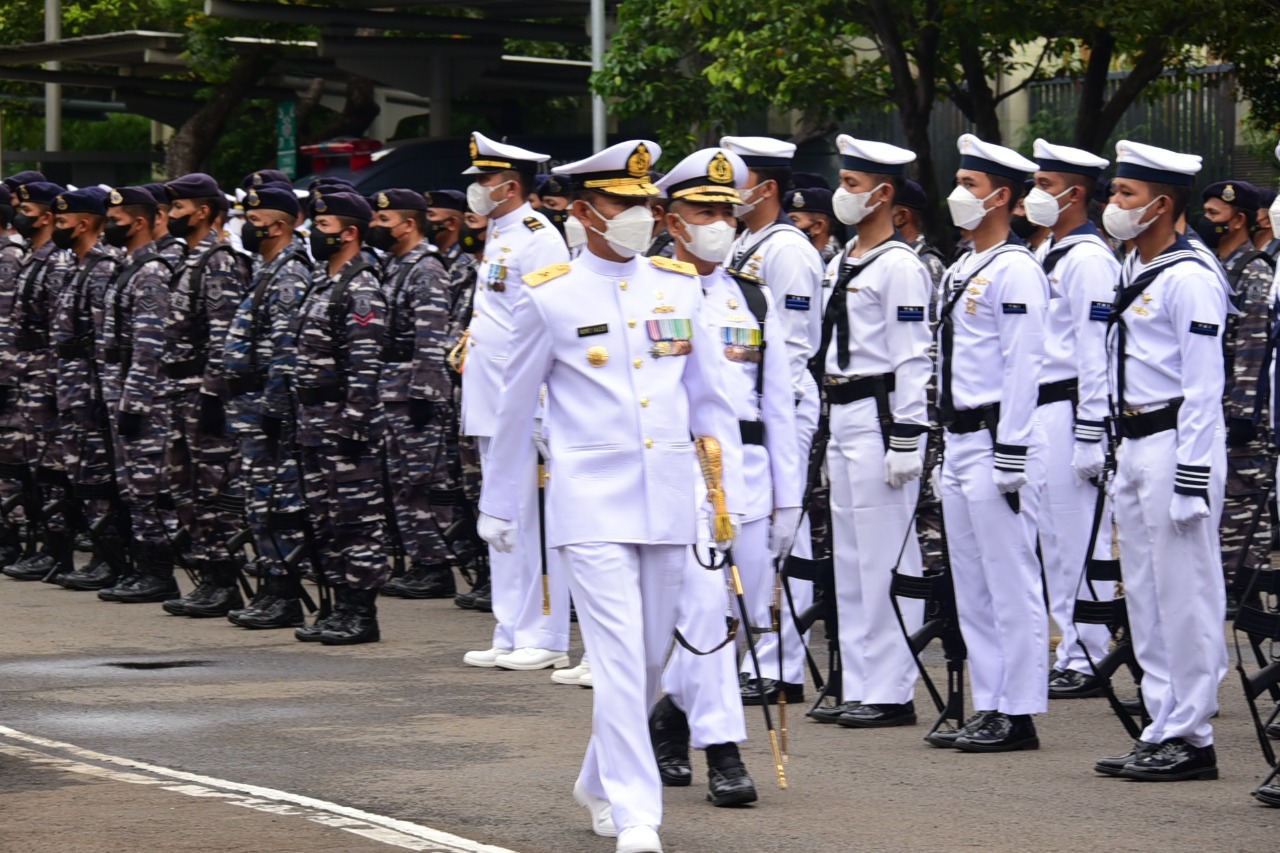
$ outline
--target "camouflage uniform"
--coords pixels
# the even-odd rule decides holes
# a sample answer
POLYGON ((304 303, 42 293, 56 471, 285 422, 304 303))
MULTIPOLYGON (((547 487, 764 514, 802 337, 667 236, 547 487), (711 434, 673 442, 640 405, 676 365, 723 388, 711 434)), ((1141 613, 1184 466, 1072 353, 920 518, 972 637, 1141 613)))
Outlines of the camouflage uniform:
MULTIPOLYGON (((461 375, 450 368, 449 377, 453 385, 452 400, 445 429, 450 454, 447 467, 448 479, 446 485, 452 495, 459 495, 470 511, 454 511, 455 520, 462 522, 462 515, 474 519, 481 492, 481 473, 478 448, 474 438, 460 433, 461 375)), ((451 348, 462 340, 474 311, 474 297, 480 256, 461 251, 460 245, 456 244, 443 256, 449 275, 450 308, 451 322, 447 345, 451 348)), ((476 564, 476 584, 482 584, 487 576, 484 564, 487 559, 487 550, 476 536, 463 536, 449 543, 461 566, 476 564)))
MULTIPOLYGON (((0 386, 4 386, 0 391, 5 396, 0 409, 0 465, 22 465, 25 461, 22 438, 22 421, 18 410, 15 387, 10 383, 15 380, 3 378, 11 375, 16 356, 6 320, 12 315, 18 284, 19 271, 23 268, 24 250, 20 245, 0 237, 0 386)), ((19 547, 18 525, 5 518, 3 529, 0 533, 0 546, 10 550, 19 547)), ((20 482, 9 477, 0 476, 0 502, 7 501, 21 491, 20 482)))
MULTIPOLYGON (((232 487, 244 498, 248 523, 253 532, 257 559, 270 575, 281 576, 286 573, 283 558, 302 542, 301 530, 273 530, 268 522, 271 510, 287 512, 301 508, 297 462, 291 454, 284 453, 261 431, 263 414, 287 420, 287 412, 271 412, 267 410, 266 387, 272 366, 290 346, 289 329, 310 279, 309 259, 297 240, 256 272, 228 330, 223 364, 228 402, 228 424, 238 439, 242 475, 232 487)), ((281 434, 280 441, 291 446, 297 438, 292 427, 281 434)))
POLYGON ((1251 542, 1246 541, 1254 512, 1274 463, 1269 433, 1270 419, 1266 409, 1269 329, 1269 295, 1273 270, 1262 260, 1257 258, 1238 270, 1240 263, 1254 248, 1247 242, 1222 261, 1238 295, 1234 300, 1241 313, 1229 322, 1228 327, 1234 326, 1234 336, 1225 343, 1228 371, 1224 395, 1225 416, 1228 433, 1228 470, 1221 526, 1221 548, 1225 580, 1230 588, 1243 550, 1250 549, 1243 565, 1268 569, 1271 540, 1271 521, 1269 513, 1264 511, 1251 542))
POLYGON ((166 233, 155 242, 158 253, 179 263, 186 259, 189 248, 186 242, 175 237, 171 234, 166 233))
POLYGON ((220 501, 237 469, 235 436, 225 428, 209 432, 201 424, 203 407, 221 408, 226 388, 222 365, 228 326, 244 296, 250 273, 247 259, 222 241, 220 233, 211 231, 189 252, 172 288, 163 367, 171 385, 171 429, 167 463, 169 484, 177 506, 179 521, 190 531, 190 558, 223 573, 231 571, 226 543, 243 528, 243 509, 235 506, 236 501, 220 501))
POLYGON ((451 324, 449 278, 431 243, 424 239, 402 257, 391 257, 383 283, 388 309, 385 349, 379 391, 386 410, 386 460, 398 530, 407 554, 415 567, 449 565, 452 555, 441 530, 453 519, 447 507, 431 508, 431 488, 447 486, 448 461, 445 437, 446 420, 452 416, 453 389, 446 361, 450 345, 448 336, 451 324), (410 416, 410 399, 430 401, 435 410, 433 421, 422 427, 414 426, 410 416))
POLYGON ((160 259, 153 242, 134 250, 124 267, 111 281, 104 294, 101 334, 98 344, 104 397, 112 426, 117 483, 131 519, 131 539, 137 553, 139 574, 171 577, 174 566, 169 533, 176 525, 172 510, 157 500, 164 488, 164 465, 169 428, 167 399, 169 382, 164 378, 161 364, 165 342, 165 327, 169 317, 169 285, 173 271, 160 259), (137 436, 120 435, 120 418, 126 415, 142 419, 137 436))
MULTIPOLYGON (((928 441, 917 523, 917 530, 921 547, 923 564, 926 570, 939 570, 944 568, 942 512, 940 497, 934 493, 929 473, 940 463, 942 437, 936 408, 937 380, 936 371, 931 371, 926 390, 931 428, 928 441)), ((934 298, 930 302, 930 313, 931 328, 936 331, 936 319, 932 314, 936 300, 936 290, 945 274, 946 267, 938 254, 921 233, 909 243, 925 264, 935 288, 934 298)), ((930 357, 936 362, 937 356, 936 338, 930 349, 930 357)))
POLYGON ((292 363, 277 359, 272 372, 292 371, 299 412, 297 419, 307 509, 312 515, 322 565, 318 568, 329 583, 363 591, 382 587, 391 572, 381 545, 381 523, 384 517, 384 498, 376 447, 382 431, 384 418, 378 390, 386 307, 379 283, 371 270, 362 270, 349 280, 344 297, 331 306, 340 279, 362 260, 357 258, 332 277, 322 268, 311 283, 296 316, 291 337, 296 346, 292 363), (341 440, 365 441, 364 451, 353 457, 341 454, 341 440))

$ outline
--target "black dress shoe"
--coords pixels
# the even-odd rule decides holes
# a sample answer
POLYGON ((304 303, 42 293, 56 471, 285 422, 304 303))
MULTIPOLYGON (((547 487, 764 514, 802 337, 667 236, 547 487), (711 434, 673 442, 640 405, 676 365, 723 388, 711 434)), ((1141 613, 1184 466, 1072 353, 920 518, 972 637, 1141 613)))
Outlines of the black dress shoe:
POLYGON ((974 731, 965 733, 955 740, 954 747, 959 750, 969 752, 1003 752, 1039 749, 1039 742, 1035 727, 1030 715, 1009 715, 999 712, 989 714, 983 724, 974 731))
POLYGON ((893 704, 883 703, 863 704, 841 716, 837 721, 840 726, 854 728, 873 728, 917 725, 917 718, 913 701, 902 704, 893 704))
POLYGON ((664 696, 654 707, 649 718, 649 731, 662 783, 667 787, 685 787, 691 784, 692 775, 689 748, 690 733, 686 715, 672 701, 669 696, 664 696))
POLYGON ((1049 681, 1049 699, 1086 698, 1100 696, 1103 692, 1102 684, 1095 676, 1089 675, 1073 670, 1060 671, 1059 676, 1049 681))
POLYGON ((996 712, 988 711, 979 711, 966 720, 960 728, 934 731, 925 736, 924 740, 934 746, 941 748, 954 748, 956 740, 964 734, 975 732, 985 721, 987 716, 996 712))
POLYGON ((1120 773, 1122 777, 1142 781, 1167 782, 1191 780, 1217 780, 1219 775, 1213 745, 1201 748, 1193 746, 1181 738, 1175 738, 1162 744, 1149 754, 1126 765, 1120 773))
POLYGON ((1254 790, 1253 796, 1266 805, 1274 807, 1280 807, 1280 782, 1274 782, 1271 784, 1263 785, 1254 790))
POLYGON ((840 716, 858 707, 861 702, 852 701, 843 702, 833 706, 820 706, 806 711, 806 716, 820 723, 827 724, 835 723, 840 716))
POLYGON ((759 687, 756 680, 747 678, 741 685, 740 692, 744 706, 757 706, 761 704, 760 687, 762 687, 767 702, 771 705, 778 703, 779 688, 785 691, 786 701, 790 704, 796 704, 804 701, 804 685, 779 681, 775 679, 765 678, 759 680, 759 687))
POLYGON ((1140 740, 1135 741, 1130 751, 1126 755, 1105 757, 1098 759, 1094 768, 1096 772, 1112 776, 1119 776, 1126 765, 1146 757, 1156 751, 1161 745, 1140 740))
POLYGON ((706 751, 708 762, 708 784, 707 800, 717 807, 728 807, 745 805, 756 801, 758 796, 754 783, 743 764, 736 744, 729 743, 709 746, 706 751))

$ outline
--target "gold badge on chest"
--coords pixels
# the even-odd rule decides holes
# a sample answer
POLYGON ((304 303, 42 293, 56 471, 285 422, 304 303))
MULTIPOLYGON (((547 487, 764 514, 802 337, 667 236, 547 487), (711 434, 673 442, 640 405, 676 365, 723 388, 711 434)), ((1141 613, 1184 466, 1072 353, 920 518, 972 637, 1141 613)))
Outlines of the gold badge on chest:
POLYGON ((586 357, 589 364, 594 367, 602 367, 608 362, 609 356, 607 349, 602 346, 594 346, 587 350, 586 357))

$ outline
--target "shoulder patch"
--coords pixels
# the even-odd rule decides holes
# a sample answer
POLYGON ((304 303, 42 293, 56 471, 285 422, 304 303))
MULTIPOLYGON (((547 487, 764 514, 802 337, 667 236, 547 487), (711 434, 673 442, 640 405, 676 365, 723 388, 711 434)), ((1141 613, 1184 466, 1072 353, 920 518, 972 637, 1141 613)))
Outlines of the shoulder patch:
POLYGON ((1218 324, 1200 322, 1196 321, 1191 321, 1189 329, 1190 333, 1216 337, 1218 333, 1219 328, 1218 324))
POLYGON ((692 264, 660 256, 653 256, 648 259, 652 265, 657 268, 663 270, 695 277, 697 273, 696 269, 692 264))
POLYGON ((810 311, 811 297, 804 295, 786 294, 784 302, 785 308, 792 310, 810 311))
POLYGON ((1090 320, 1107 322, 1110 318, 1112 309, 1112 303, 1099 301, 1091 301, 1090 306, 1090 320))
POLYGON ((1003 314, 1023 315, 1027 314, 1027 308, 1025 303, 1002 303, 1003 314))
POLYGON ((924 319, 924 306, 910 306, 904 305, 897 308, 897 319, 901 322, 922 322, 924 319))
POLYGON ((545 227, 543 222, 537 218, 532 216, 530 216, 523 219, 523 224, 531 231, 535 232, 545 227))
POLYGON ((566 263, 556 263, 548 266, 523 276, 522 279, 528 286, 535 287, 559 277, 569 272, 571 268, 570 264, 566 263))

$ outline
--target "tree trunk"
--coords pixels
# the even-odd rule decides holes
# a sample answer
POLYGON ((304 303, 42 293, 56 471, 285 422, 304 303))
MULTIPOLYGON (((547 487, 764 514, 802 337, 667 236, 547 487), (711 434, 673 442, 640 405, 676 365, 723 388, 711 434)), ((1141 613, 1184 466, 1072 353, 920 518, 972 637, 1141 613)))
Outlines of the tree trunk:
POLYGON ((1148 39, 1128 75, 1121 80, 1114 93, 1108 98, 1104 98, 1110 56, 1099 60, 1099 66, 1095 68, 1095 57, 1091 56, 1085 79, 1085 84, 1077 114, 1075 140, 1076 146, 1099 154, 1127 110, 1141 95, 1144 90, 1162 74, 1172 43, 1166 34, 1148 39))
POLYGON ((303 144, 313 144, 329 139, 347 136, 358 137, 363 135, 380 111, 374 95, 375 84, 371 79, 352 74, 348 78, 346 99, 341 113, 330 123, 309 133, 303 144))
POLYGON ((967 110, 959 101, 955 102, 975 126, 976 135, 982 140, 995 144, 1002 144, 1002 133, 996 107, 999 101, 987 80, 985 64, 978 48, 978 38, 965 36, 960 39, 959 49, 961 64, 967 89, 967 110))
POLYGON ((220 137, 231 114, 249 95, 260 79, 270 70, 275 60, 275 55, 264 50, 244 54, 239 58, 228 80, 217 87, 210 99, 179 128, 166 147, 165 166, 167 177, 171 179, 199 170, 220 137))

